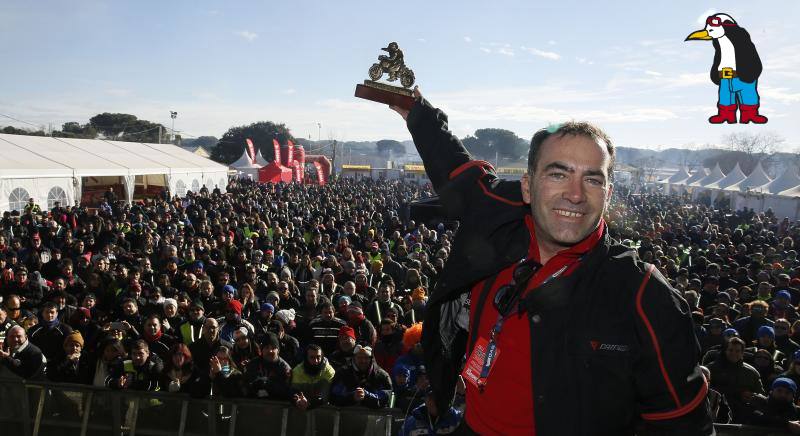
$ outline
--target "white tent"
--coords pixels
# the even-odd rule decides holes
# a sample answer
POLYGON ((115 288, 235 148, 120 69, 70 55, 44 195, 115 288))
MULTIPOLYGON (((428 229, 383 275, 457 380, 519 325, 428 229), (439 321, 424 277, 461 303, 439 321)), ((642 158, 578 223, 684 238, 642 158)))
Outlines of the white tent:
POLYGON ((20 209, 30 196, 44 208, 50 208, 56 200, 63 205, 79 203, 86 185, 121 184, 125 192, 120 197, 132 202, 137 185, 146 192, 152 186, 168 187, 170 192, 182 196, 190 188, 195 192, 205 185, 212 190, 215 185, 224 190, 227 185, 227 167, 170 144, 149 144, 128 142, 0 134, 0 201, 0 211, 20 209))
POLYGON ((731 205, 732 209, 737 210, 741 210, 747 208, 760 211, 763 207, 764 195, 760 193, 761 189, 772 181, 772 180, 763 169, 760 161, 745 180, 727 187, 726 191, 732 192, 731 205))
POLYGON ((268 165, 268 163, 264 158, 261 152, 261 150, 258 150, 258 151, 255 158, 255 163, 260 166, 264 166, 268 165))
POLYGON ((681 189, 680 185, 691 177, 691 176, 683 165, 677 172, 662 182, 667 185, 665 189, 667 193, 680 191, 681 189))
POLYGON ((718 162, 711 172, 705 177, 689 185, 692 189, 692 199, 698 199, 699 194, 706 191, 706 186, 711 185, 723 179, 725 175, 721 170, 718 162))
POLYGON ((759 161, 754 169, 748 177, 741 181, 725 188, 728 191, 733 191, 746 192, 752 190, 756 190, 770 183, 772 180, 764 170, 760 162, 759 161))
POLYGON ((718 181, 712 183, 705 186, 706 189, 722 190, 726 188, 742 181, 746 179, 745 175, 742 171, 738 163, 737 163, 733 169, 724 177, 718 181))
POLYGON ((791 165, 788 165, 783 173, 771 182, 763 187, 764 191, 774 194, 778 194, 782 192, 800 185, 800 178, 797 173, 797 168, 791 165))
POLYGON ((254 180, 258 180, 258 172, 262 165, 257 164, 254 160, 249 154, 246 147, 241 157, 235 162, 230 165, 230 167, 236 170, 238 174, 242 177, 249 177, 254 180))
POLYGON ((704 178, 709 175, 708 170, 704 168, 700 168, 692 174, 690 178, 678 184, 686 186, 692 185, 694 183, 704 178))

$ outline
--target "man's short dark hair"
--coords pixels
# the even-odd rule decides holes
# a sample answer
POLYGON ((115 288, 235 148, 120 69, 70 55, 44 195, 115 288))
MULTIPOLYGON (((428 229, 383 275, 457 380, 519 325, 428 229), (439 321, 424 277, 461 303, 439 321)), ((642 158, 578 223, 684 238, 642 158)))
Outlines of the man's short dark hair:
POLYGON ((603 130, 593 124, 583 121, 571 121, 542 129, 536 132, 533 137, 531 143, 528 156, 528 171, 532 174, 537 165, 540 148, 544 141, 551 136, 556 135, 562 137, 566 135, 582 136, 590 139, 600 144, 605 144, 608 153, 610 158, 607 169, 609 182, 613 181, 613 170, 615 162, 615 148, 611 140, 603 130))

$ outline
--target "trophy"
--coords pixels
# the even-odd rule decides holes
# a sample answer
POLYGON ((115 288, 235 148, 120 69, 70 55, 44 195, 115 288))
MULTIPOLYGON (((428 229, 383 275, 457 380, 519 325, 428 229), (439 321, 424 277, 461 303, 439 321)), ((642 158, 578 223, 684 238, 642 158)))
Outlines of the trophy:
POLYGON ((409 89, 415 82, 414 72, 405 65, 402 52, 395 41, 380 50, 386 51, 389 55, 380 55, 377 62, 370 67, 368 73, 371 80, 365 80, 363 84, 357 84, 354 96, 410 110, 414 103, 413 91, 409 89), (393 86, 385 83, 377 82, 384 74, 388 74, 387 81, 392 82, 399 80, 402 87, 393 86))

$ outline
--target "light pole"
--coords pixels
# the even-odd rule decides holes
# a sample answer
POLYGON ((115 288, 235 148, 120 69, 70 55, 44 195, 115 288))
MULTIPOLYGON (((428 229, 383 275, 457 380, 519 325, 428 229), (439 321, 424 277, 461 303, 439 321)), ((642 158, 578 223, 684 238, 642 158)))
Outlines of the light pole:
POLYGON ((170 111, 170 115, 172 120, 171 139, 171 141, 174 145, 175 137, 175 133, 174 126, 175 120, 178 114, 176 111, 170 111))
POLYGON ((318 128, 318 141, 322 140, 321 139, 321 122, 317 122, 318 128))

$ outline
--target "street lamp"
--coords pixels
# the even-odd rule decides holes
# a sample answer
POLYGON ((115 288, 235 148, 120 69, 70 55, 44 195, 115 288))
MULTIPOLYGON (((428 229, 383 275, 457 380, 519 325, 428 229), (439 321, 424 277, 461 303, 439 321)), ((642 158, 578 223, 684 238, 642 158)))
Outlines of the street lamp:
POLYGON ((319 122, 317 123, 318 127, 318 141, 322 140, 321 139, 321 122, 319 122))
POLYGON ((176 111, 170 111, 170 115, 172 120, 172 124, 171 135, 172 141, 174 144, 175 138, 175 133, 174 126, 175 120, 178 114, 176 111))

